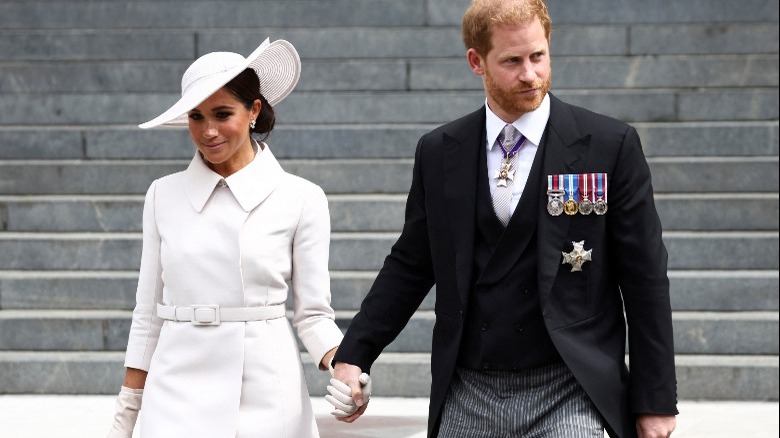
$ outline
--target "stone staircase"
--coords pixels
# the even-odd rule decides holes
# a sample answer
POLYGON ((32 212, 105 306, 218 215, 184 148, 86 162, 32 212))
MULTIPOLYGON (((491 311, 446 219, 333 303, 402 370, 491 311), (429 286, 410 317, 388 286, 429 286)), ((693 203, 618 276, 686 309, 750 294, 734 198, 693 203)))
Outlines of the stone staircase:
MULTIPOLYGON (((120 382, 140 257, 142 196, 152 179, 184 168, 194 152, 186 131, 136 129, 176 99, 181 73, 198 55, 219 49, 247 54, 266 37, 291 40, 303 58, 303 73, 296 91, 277 107, 279 124, 268 142, 287 170, 319 183, 329 196, 333 228, 331 258, 333 301, 341 327, 346 327, 401 228, 415 144, 421 134, 482 104, 481 80, 471 74, 464 60, 459 25, 467 0, 213 1, 51 0, 47 2, 0 0, 0 219, 0 394, 35 393, 72 394, 114 394, 120 382)), ((562 99, 628 121, 638 128, 652 171, 669 254, 680 399, 688 400, 778 400, 778 4, 763 0, 684 2, 661 0, 601 0, 597 3, 548 0, 554 27, 552 41, 554 92, 562 99)), ((434 319, 432 294, 374 367, 375 393, 387 396, 428 396, 431 332, 434 319)), ((308 366, 311 394, 323 394, 325 375, 308 366)))

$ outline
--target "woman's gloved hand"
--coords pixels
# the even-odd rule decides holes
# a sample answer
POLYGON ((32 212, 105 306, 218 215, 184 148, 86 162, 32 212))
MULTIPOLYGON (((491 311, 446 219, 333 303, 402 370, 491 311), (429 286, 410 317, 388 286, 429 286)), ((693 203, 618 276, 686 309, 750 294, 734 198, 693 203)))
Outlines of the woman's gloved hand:
POLYGON ((111 429, 106 438, 132 438, 133 432, 138 415, 141 408, 143 389, 134 389, 122 386, 116 401, 116 410, 111 429))
MULTIPOLYGON (((352 392, 350 387, 344 383, 334 378, 330 378, 330 385, 326 387, 330 394, 324 397, 335 409, 330 413, 336 417, 347 417, 356 412, 358 408, 351 396, 352 392)), ((361 373, 359 377, 359 381, 362 387, 364 404, 368 402, 370 398, 372 384, 370 376, 365 373, 361 373)))

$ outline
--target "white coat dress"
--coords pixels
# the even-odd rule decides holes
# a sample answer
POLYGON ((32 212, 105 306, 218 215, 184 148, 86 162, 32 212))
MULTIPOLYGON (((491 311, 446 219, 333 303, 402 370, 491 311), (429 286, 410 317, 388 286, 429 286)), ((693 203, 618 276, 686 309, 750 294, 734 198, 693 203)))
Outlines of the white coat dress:
POLYGON ((124 366, 148 371, 140 418, 142 438, 305 438, 318 436, 301 363, 299 349, 287 318, 247 322, 224 322, 216 326, 202 326, 160 319, 155 312, 157 302, 169 306, 216 305, 235 308, 285 304, 290 282, 294 299, 292 325, 316 364, 341 341, 342 333, 336 325, 330 302, 328 264, 330 229, 326 194, 315 184, 283 171, 267 145, 254 145, 257 153, 252 163, 224 179, 206 166, 198 152, 186 170, 153 181, 146 195, 143 216, 143 248, 137 295, 124 366))

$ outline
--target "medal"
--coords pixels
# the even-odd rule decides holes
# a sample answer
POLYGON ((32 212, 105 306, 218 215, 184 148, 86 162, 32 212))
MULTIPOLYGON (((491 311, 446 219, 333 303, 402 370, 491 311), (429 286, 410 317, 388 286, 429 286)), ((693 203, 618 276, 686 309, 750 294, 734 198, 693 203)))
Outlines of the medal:
POLYGON ((501 163, 501 168, 494 173, 493 179, 498 179, 497 183, 497 187, 507 187, 507 181, 513 181, 514 172, 511 168, 511 164, 508 160, 501 163))
POLYGON ((558 193, 552 192, 548 192, 548 195, 552 195, 550 199, 547 206, 548 213, 553 216, 558 216, 562 214, 564 210, 563 195, 563 190, 558 193))
MULTIPOLYGON (((593 210, 593 204, 590 200, 589 193, 589 179, 594 175, 590 174, 583 174, 579 175, 581 182, 580 186, 581 190, 580 193, 582 198, 579 204, 579 212, 583 215, 589 215, 593 210)), ((590 184, 591 189, 594 184, 590 184)))
POLYGON ((597 173, 596 176, 596 186, 597 190, 596 195, 597 198, 594 205, 594 212, 598 215, 604 215, 607 211, 607 173, 597 173))
POLYGON ((575 215, 578 211, 578 204, 575 199, 577 188, 576 184, 578 181, 573 174, 564 175, 565 181, 565 191, 568 197, 564 205, 564 212, 568 215, 575 215))
POLYGON ((598 215, 603 215, 606 213, 607 209, 607 205, 605 201, 600 199, 598 199, 594 205, 594 212, 598 215))
POLYGON ((592 260, 592 249, 584 250, 584 240, 578 242, 572 241, 573 249, 571 252, 562 252, 563 258, 562 264, 570 264, 572 267, 570 272, 582 271, 582 265, 586 262, 592 260))
POLYGON ((526 138, 522 134, 519 139, 511 149, 507 150, 507 148, 512 139, 505 139, 502 131, 497 140, 502 152, 503 159, 499 169, 493 172, 493 178, 498 180, 496 181, 497 187, 507 187, 508 181, 513 181, 515 171, 512 168, 511 160, 524 144, 526 138))
POLYGON ((564 191, 561 187, 562 175, 548 175, 548 188, 547 193, 548 197, 547 210, 550 215, 554 216, 558 216, 562 214, 564 210, 563 201, 564 191))
POLYGON ((578 212, 578 207, 577 202, 572 199, 568 199, 564 204, 564 212, 568 215, 574 215, 578 212))

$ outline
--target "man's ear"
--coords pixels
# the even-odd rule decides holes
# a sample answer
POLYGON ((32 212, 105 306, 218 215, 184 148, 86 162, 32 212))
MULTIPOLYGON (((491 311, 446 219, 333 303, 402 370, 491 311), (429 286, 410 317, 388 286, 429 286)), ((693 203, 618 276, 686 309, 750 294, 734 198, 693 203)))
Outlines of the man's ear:
POLYGON ((472 71, 477 75, 483 75, 485 71, 484 66, 485 61, 479 53, 473 48, 469 48, 466 53, 467 60, 472 71))

